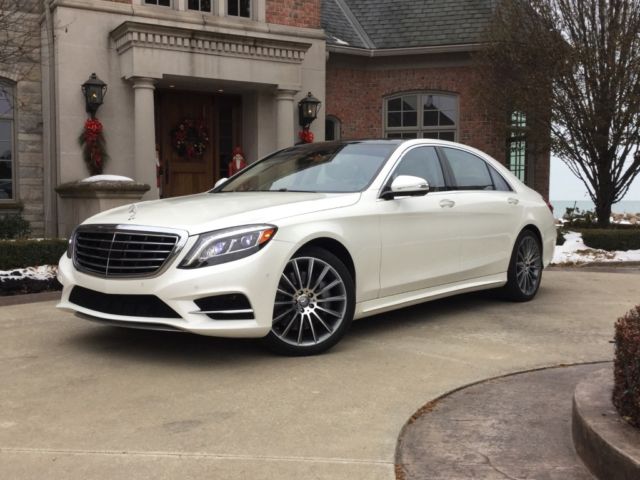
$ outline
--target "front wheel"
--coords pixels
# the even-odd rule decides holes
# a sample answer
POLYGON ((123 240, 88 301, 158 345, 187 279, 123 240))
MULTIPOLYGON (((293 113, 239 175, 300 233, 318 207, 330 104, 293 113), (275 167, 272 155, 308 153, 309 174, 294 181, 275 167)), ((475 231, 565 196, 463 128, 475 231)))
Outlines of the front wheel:
POLYGON ((503 290, 506 295, 510 300, 522 302, 530 300, 534 298, 539 288, 541 282, 543 266, 542 259, 542 252, 540 242, 535 234, 529 230, 524 230, 518 237, 515 243, 510 262, 508 272, 508 280, 503 290))
POLYGON ((340 259, 326 250, 314 247, 301 250, 287 263, 281 275, 274 303, 272 330, 263 340, 267 347, 279 354, 297 356, 318 354, 334 346, 345 334, 353 318, 355 303, 354 282, 348 270, 340 259))

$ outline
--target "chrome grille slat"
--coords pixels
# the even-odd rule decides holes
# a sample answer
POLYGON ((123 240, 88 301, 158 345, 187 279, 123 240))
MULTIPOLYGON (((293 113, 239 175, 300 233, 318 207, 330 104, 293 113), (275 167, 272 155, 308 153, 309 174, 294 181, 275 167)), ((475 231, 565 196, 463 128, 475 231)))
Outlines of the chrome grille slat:
POLYGON ((142 226, 140 232, 128 226, 117 226, 100 225, 96 226, 80 226, 75 234, 73 251, 74 263, 78 269, 87 273, 107 277, 125 277, 148 276, 156 274, 166 265, 168 261, 186 241, 186 236, 179 233, 171 233, 148 231, 142 226))

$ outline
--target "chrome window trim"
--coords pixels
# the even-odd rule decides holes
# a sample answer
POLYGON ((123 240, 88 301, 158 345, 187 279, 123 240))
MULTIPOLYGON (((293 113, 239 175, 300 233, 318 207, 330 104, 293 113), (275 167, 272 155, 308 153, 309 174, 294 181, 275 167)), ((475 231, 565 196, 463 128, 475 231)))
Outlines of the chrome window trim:
POLYGON ((187 243, 189 236, 187 231, 165 227, 164 228, 152 227, 137 225, 111 224, 88 224, 86 225, 80 225, 73 231, 71 242, 71 256, 74 268, 80 272, 92 276, 100 278, 119 279, 125 280, 129 279, 154 278, 164 273, 167 269, 175 260, 178 255, 187 243), (117 233, 135 233, 151 235, 155 234, 159 236, 166 235, 176 235, 178 238, 172 250, 158 270, 152 273, 132 274, 103 274, 84 268, 77 263, 76 258, 76 238, 78 232, 117 233))

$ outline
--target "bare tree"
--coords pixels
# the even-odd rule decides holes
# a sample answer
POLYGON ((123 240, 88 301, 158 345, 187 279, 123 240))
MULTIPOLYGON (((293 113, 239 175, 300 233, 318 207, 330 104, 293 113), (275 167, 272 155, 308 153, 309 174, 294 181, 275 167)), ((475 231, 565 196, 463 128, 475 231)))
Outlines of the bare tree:
POLYGON ((585 185, 595 205, 599 226, 609 226, 612 204, 621 200, 640 171, 640 0, 501 0, 487 34, 488 47, 478 57, 485 72, 483 87, 487 101, 504 112, 520 111, 527 112, 531 138, 541 145, 550 137, 552 150, 585 185))
MULTIPOLYGON (((16 80, 20 80, 27 77, 32 70, 39 67, 40 58, 39 53, 41 45, 39 32, 40 24, 40 15, 45 0, 0 0, 0 71, 2 75, 6 75, 16 80)), ((13 96, 6 91, 4 83, 0 83, 0 96, 10 104, 13 100, 13 96)))

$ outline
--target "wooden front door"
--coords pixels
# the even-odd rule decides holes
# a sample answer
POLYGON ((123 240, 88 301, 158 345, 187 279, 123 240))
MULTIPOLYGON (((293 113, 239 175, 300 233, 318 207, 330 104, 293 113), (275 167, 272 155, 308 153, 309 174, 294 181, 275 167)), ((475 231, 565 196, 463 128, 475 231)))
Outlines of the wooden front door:
POLYGON ((188 92, 161 91, 158 96, 157 125, 159 154, 162 171, 161 186, 161 197, 170 197, 203 192, 211 188, 218 179, 226 176, 226 165, 230 159, 232 147, 240 144, 241 121, 240 117, 241 97, 188 92), (178 129, 185 131, 186 140, 178 147, 176 139, 178 129), (205 133, 208 140, 205 149, 197 147, 205 133))

